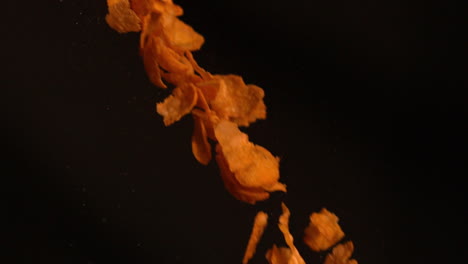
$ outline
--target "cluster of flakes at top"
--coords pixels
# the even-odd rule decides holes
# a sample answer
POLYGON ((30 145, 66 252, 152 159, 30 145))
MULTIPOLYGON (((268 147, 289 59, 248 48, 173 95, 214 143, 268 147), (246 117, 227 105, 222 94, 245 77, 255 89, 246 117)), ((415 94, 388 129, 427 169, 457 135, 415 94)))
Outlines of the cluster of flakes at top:
MULTIPOLYGON (((212 158, 212 147, 208 139, 215 141, 216 159, 226 189, 237 199, 251 204, 268 199, 271 192, 278 191, 286 192, 286 186, 279 182, 279 159, 271 154, 268 150, 249 141, 248 136, 239 130, 239 126, 248 126, 257 120, 266 118, 266 107, 263 101, 264 91, 258 86, 246 84, 239 75, 212 75, 199 66, 194 59, 191 52, 199 50, 204 42, 204 38, 191 27, 177 18, 183 14, 183 9, 169 0, 107 0, 109 13, 105 18, 110 27, 120 33, 133 32, 140 32, 140 51, 146 71, 152 83, 161 88, 167 88, 166 83, 175 86, 171 95, 156 106, 156 111, 161 115, 166 126, 173 124, 187 114, 192 114, 194 121, 194 128, 192 138, 192 151, 196 159, 203 164, 208 164, 212 158)), ((338 224, 338 218, 324 208, 321 212, 311 214, 310 223, 305 232, 304 242, 314 251, 328 250, 342 239, 344 234, 338 224)), ((266 257, 270 264, 305 264, 294 244, 294 239, 289 230, 289 210, 283 202, 282 207, 283 213, 279 219, 278 226, 288 247, 279 247, 275 245, 267 252, 266 257)), ((257 245, 267 225, 268 215, 264 212, 259 212, 255 218, 253 230, 242 263, 246 264, 255 253, 257 245)), ((356 260, 349 260, 354 248, 352 242, 337 245, 325 260, 325 264, 357 264, 356 260)))
POLYGON ((185 115, 191 113, 194 119, 194 129, 192 137, 192 149, 195 157, 201 164, 208 164, 212 158, 210 139, 216 142, 216 157, 226 189, 237 199, 253 204, 269 198, 269 193, 275 191, 286 191, 286 186, 278 182, 279 178, 279 159, 271 154, 268 150, 249 141, 248 136, 239 130, 238 126, 248 126, 257 120, 266 118, 266 107, 263 101, 264 91, 256 85, 245 84, 242 78, 236 75, 212 75, 199 66, 190 52, 200 49, 204 41, 203 37, 177 17, 183 14, 182 8, 169 0, 108 0, 109 10, 106 20, 110 26, 118 32, 141 31, 140 50, 147 73, 152 83, 161 88, 167 88, 166 84, 173 84, 175 88, 170 96, 157 105, 157 112, 162 115, 166 127, 179 120, 185 115))

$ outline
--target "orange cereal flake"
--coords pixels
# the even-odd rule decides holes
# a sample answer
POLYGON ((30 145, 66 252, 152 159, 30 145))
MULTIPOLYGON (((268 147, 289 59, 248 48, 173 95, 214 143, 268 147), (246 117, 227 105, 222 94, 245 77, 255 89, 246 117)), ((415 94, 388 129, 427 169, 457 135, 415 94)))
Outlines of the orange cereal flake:
POLYGON ((253 85, 246 85, 241 77, 236 75, 216 75, 213 77, 218 83, 216 93, 213 99, 209 102, 213 110, 223 119, 229 120, 241 126, 247 126, 258 119, 266 119, 266 107, 263 101, 264 91, 260 87, 253 85))
POLYGON ((291 250, 289 248, 283 247, 277 247, 275 243, 272 248, 268 250, 265 256, 269 264, 287 264, 292 263, 290 264, 297 263, 301 263, 299 262, 294 262, 294 261, 291 250))
POLYGON ((219 145, 217 145, 216 150, 217 153, 216 158, 222 179, 225 187, 229 193, 239 200, 247 203, 254 204, 259 201, 267 200, 270 196, 269 192, 266 191, 260 188, 252 188, 246 187, 240 184, 235 177, 233 172, 229 168, 228 164, 221 151, 219 145))
POLYGON ((247 264, 250 259, 252 258, 255 253, 257 245, 261 238, 267 225, 268 220, 268 216, 265 212, 261 211, 259 212, 258 212, 254 220, 254 224, 252 230, 248 243, 244 256, 242 263, 247 264))
POLYGON ((164 102, 157 104, 157 112, 164 117, 164 124, 167 126, 179 120, 185 115, 189 113, 195 105, 197 101, 197 95, 194 85, 189 84, 174 88, 173 94, 164 100, 164 102))
POLYGON ((129 0, 107 0, 108 8, 108 13, 105 18, 106 21, 111 28, 120 33, 135 32, 139 32, 141 29, 141 21, 135 12, 131 9, 129 0))
POLYGON ((282 214, 279 218, 278 227, 282 233, 284 237, 286 243, 289 248, 283 248, 275 249, 276 245, 269 251, 267 253, 266 257, 270 264, 280 263, 291 264, 305 264, 305 262, 297 249, 294 244, 294 239, 292 235, 289 230, 289 222, 290 212, 287 206, 282 202, 282 214))
POLYGON ((238 126, 232 122, 223 120, 218 122, 213 130, 218 143, 216 148, 217 154, 217 160, 221 170, 226 187, 236 198, 249 203, 253 203, 269 198, 268 192, 279 191, 286 192, 286 186, 278 182, 279 178, 279 159, 273 156, 268 150, 249 141, 247 135, 239 130, 238 126))
POLYGON ((334 214, 324 208, 318 213, 312 213, 310 216, 310 221, 308 226, 305 230, 304 242, 309 246, 312 250, 317 251, 327 250, 342 239, 345 235, 338 223, 339 218, 334 214))
POLYGON ((212 158, 211 146, 209 142, 208 143, 207 132, 203 120, 199 117, 193 114, 194 122, 194 128, 192 138, 191 140, 192 144, 192 151, 197 161, 204 165, 208 164, 212 158))
POLYGON ((348 242, 341 244, 337 245, 332 251, 332 252, 327 255, 325 259, 324 264, 358 264, 357 260, 353 259, 350 259, 351 256, 354 250, 354 246, 352 242, 348 240, 348 242))

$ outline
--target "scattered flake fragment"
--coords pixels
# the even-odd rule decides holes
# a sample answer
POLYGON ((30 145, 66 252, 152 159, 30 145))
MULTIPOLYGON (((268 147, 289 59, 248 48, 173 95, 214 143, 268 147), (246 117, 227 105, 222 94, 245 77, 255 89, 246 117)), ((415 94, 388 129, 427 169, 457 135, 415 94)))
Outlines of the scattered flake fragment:
MULTIPOLYGON (((294 240, 292 235, 289 230, 289 222, 290 212, 286 205, 282 202, 282 210, 283 212, 279 219, 278 227, 283 234, 285 241, 289 248, 290 252, 290 253, 286 254, 283 249, 278 253, 285 254, 290 257, 289 258, 287 262, 278 262, 276 263, 299 264, 305 264, 305 261, 303 260, 294 244, 294 240)), ((282 256, 277 258, 278 260, 283 259, 287 256, 282 256)), ((269 263, 272 264, 272 262, 269 263)))
POLYGON ((120 33, 135 32, 139 32, 141 29, 141 20, 137 15, 130 7, 129 0, 107 0, 108 8, 108 13, 105 18, 109 26, 113 29, 120 33))
POLYGON ((308 226, 305 231, 304 241, 312 250, 317 251, 326 250, 331 247, 344 237, 344 233, 341 228, 338 224, 338 217, 324 208, 318 213, 312 213, 310 216, 310 222, 308 226))
POLYGON ((252 258, 255 253, 257 245, 259 241, 262 236, 267 225, 268 217, 268 216, 265 212, 259 211, 261 212, 258 212, 254 220, 254 224, 252 230, 247 247, 242 263, 247 264, 250 259, 252 258))
POLYGON ((353 259, 350 259, 354 249, 354 244, 350 241, 347 242, 342 244, 337 245, 333 250, 333 251, 326 256, 324 264, 358 264, 357 260, 353 259))

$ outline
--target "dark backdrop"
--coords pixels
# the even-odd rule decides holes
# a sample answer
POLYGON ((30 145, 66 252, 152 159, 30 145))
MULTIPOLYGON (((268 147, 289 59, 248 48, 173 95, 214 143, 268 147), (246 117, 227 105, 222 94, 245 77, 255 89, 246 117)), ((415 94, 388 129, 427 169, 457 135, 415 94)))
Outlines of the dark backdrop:
MULTIPOLYGON (((211 73, 236 73, 265 90, 268 118, 245 129, 252 141, 265 147, 281 158, 281 175, 289 190, 284 198, 292 213, 291 227, 299 249, 308 263, 321 263, 323 255, 313 254, 302 244, 301 237, 310 213, 324 207, 336 213, 346 234, 356 245, 355 257, 362 263, 465 263, 466 189, 462 181, 466 176, 466 99, 461 90, 466 88, 465 68, 456 63, 466 62, 458 48, 465 42, 456 40, 463 33, 456 16, 460 9, 447 3, 430 4, 425 1, 268 1, 261 0, 205 1, 175 1, 186 10, 182 19, 206 37, 206 43, 194 57, 211 73)), ((103 0, 6 2, 2 38, 3 84, 2 117, 3 149, 7 157, 2 174, 2 190, 7 196, 7 221, 2 239, 17 263, 240 263, 255 214, 259 208, 272 206, 267 204, 254 207, 238 202, 225 191, 214 162, 204 167, 195 161, 190 151, 191 117, 186 117, 167 129, 155 111, 155 103, 164 99, 167 93, 149 84, 138 53, 138 34, 119 35, 105 24, 106 5, 103 0)), ((276 232, 271 228, 252 263, 265 263, 263 256, 276 232)))

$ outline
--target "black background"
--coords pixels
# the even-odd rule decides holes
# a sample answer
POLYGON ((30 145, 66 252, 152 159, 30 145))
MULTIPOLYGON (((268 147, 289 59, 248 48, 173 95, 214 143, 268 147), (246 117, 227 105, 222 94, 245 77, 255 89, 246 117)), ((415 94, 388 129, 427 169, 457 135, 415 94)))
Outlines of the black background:
MULTIPOLYGON (((289 190, 284 199, 291 211, 291 230, 306 263, 321 263, 323 255, 313 253, 300 241, 310 213, 324 207, 336 213, 346 234, 356 245, 355 258, 362 263, 465 263, 466 239, 466 190, 462 179, 466 177, 466 99, 461 90, 466 88, 466 78, 460 78, 466 69, 457 64, 466 60, 458 49, 464 42, 456 40, 463 33, 456 15, 461 9, 446 3, 431 4, 424 1, 268 1, 261 0, 206 1, 175 1, 186 10, 182 19, 206 37, 206 42, 201 51, 194 54, 201 66, 213 73, 234 73, 265 89, 268 118, 245 129, 252 141, 267 148, 281 159, 281 175, 289 190)), ((225 191, 215 163, 202 167, 192 156, 190 146, 192 119, 188 116, 166 129, 155 111, 155 103, 163 100, 168 93, 151 85, 146 77, 138 51, 138 33, 119 35, 105 24, 106 5, 104 1, 55 0, 6 3, 2 50, 3 74, 2 119, 3 149, 6 154, 2 190, 7 196, 7 223, 2 237, 15 263, 240 263, 249 235, 254 215, 261 206, 254 207, 237 201, 225 191)), ((263 254, 276 236, 271 226, 251 263, 265 263, 263 254)))

